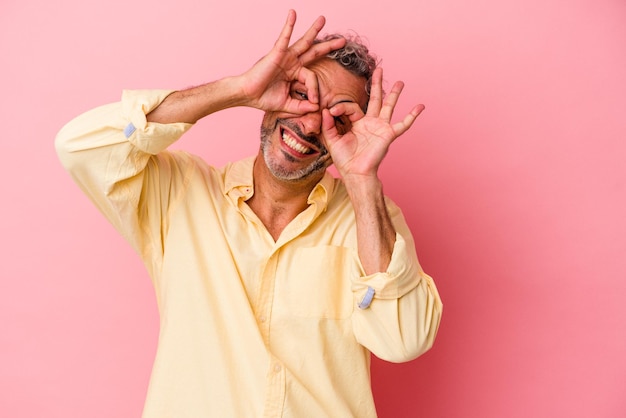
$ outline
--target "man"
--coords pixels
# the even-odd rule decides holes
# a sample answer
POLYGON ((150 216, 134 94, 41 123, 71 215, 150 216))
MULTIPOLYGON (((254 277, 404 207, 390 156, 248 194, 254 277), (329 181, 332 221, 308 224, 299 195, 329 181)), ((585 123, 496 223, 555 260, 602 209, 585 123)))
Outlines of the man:
POLYGON ((412 237, 399 209, 384 196, 377 170, 391 143, 410 127, 424 106, 417 106, 398 123, 390 120, 403 84, 397 81, 383 100, 382 71, 360 43, 338 36, 315 40, 325 22, 321 16, 298 41, 289 45, 296 18, 292 10, 273 49, 247 72, 182 91, 125 91, 121 101, 89 111, 66 125, 56 139, 60 158, 75 180, 140 254, 153 280, 161 319, 159 342, 143 417, 376 417, 369 379, 370 352, 394 363, 413 359, 431 347, 438 328, 442 306, 433 281, 419 268, 412 237), (200 118, 232 106, 250 106, 264 111, 259 155, 217 169, 186 153, 165 150, 200 118), (342 178, 338 180, 325 171, 332 161, 342 178))

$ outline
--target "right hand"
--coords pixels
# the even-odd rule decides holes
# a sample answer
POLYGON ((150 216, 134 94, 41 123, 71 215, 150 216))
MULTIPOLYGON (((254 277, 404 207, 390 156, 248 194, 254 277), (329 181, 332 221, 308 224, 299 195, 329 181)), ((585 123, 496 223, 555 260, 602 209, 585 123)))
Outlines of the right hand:
POLYGON ((273 48, 249 70, 240 76, 244 95, 248 101, 249 106, 270 112, 280 111, 295 114, 302 114, 318 110, 319 94, 317 76, 305 66, 318 58, 344 46, 345 40, 341 38, 319 43, 313 42, 325 23, 325 19, 322 15, 316 20, 304 35, 291 46, 289 44, 296 20, 296 14, 294 10, 290 10, 285 24, 273 48), (308 101, 301 98, 294 98, 290 96, 291 84, 297 80, 306 86, 308 101))

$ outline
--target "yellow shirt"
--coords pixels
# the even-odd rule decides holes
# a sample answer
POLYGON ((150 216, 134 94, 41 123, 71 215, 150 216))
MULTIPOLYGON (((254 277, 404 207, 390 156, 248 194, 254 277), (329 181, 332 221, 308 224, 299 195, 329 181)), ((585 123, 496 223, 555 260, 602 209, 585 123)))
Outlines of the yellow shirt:
POLYGON ((168 91, 125 91, 121 102, 98 107, 72 120, 58 134, 56 144, 60 159, 77 183, 140 254, 153 280, 160 314, 160 335, 143 416, 147 418, 252 417, 376 417, 369 375, 370 351, 382 359, 395 362, 412 360, 432 346, 440 320, 442 305, 432 279, 422 271, 416 258, 413 239, 399 209, 388 199, 388 210, 398 234, 388 271, 365 276, 358 257, 354 213, 343 183, 328 173, 309 195, 309 207, 297 216, 275 242, 245 201, 253 195, 252 157, 217 170, 189 153, 164 151, 192 125, 147 123, 145 115, 169 95, 168 91))

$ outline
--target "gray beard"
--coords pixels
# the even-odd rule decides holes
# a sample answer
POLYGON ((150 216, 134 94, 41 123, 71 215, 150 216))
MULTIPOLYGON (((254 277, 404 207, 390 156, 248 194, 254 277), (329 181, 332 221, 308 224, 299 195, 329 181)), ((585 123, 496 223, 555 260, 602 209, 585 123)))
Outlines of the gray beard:
MULTIPOLYGON (((298 126, 285 119, 276 119, 273 127, 261 126, 261 150, 267 167, 275 178, 285 181, 294 182, 306 179, 325 170, 327 166, 327 161, 326 157, 328 153, 327 149, 320 142, 317 137, 308 137, 304 135, 298 126), (279 123, 287 127, 303 139, 316 146, 321 150, 317 160, 310 165, 299 170, 291 171, 285 169, 270 155, 268 146, 271 136, 278 128, 279 123)), ((296 162, 295 158, 287 153, 283 153, 284 157, 291 162, 296 162)))

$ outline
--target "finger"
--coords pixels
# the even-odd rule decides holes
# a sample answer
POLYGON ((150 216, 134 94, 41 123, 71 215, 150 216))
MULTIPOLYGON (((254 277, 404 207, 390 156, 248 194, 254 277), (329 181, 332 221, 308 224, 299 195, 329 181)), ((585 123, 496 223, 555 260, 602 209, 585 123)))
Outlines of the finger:
POLYGON ((285 106, 285 111, 297 117, 312 112, 317 112, 319 108, 318 105, 306 100, 296 100, 290 99, 285 106))
POLYGON ((297 75, 297 80, 304 84, 307 90, 308 101, 315 104, 319 103, 319 91, 318 78, 314 72, 306 68, 302 67, 299 71, 297 75))
POLYGON ((287 51, 289 47, 290 40, 296 20, 296 13, 292 8, 288 13, 287 19, 275 44, 275 48, 281 51, 287 51))
POLYGON ((284 103, 280 110, 280 111, 289 114, 284 117, 299 117, 308 113, 313 112, 319 112, 319 105, 308 100, 303 100, 299 98, 295 98, 289 97, 284 103))
POLYGON ((386 96, 382 107, 379 116, 382 119, 386 121, 390 121, 392 117, 395 107, 398 101, 400 95, 404 87, 404 83, 398 80, 393 86, 391 92, 386 96))
POLYGON ((340 136, 336 127, 334 118, 329 109, 322 109, 322 136, 325 146, 330 150, 330 148, 335 141, 339 139, 340 136))
POLYGON ((292 51, 299 56, 309 50, 314 43, 315 38, 324 26, 325 24, 325 16, 319 16, 301 38, 296 41, 291 47, 292 51))
POLYGON ((424 104, 419 104, 412 109, 410 113, 405 116, 402 120, 394 124, 392 128, 394 131, 396 138, 401 135, 409 129, 417 118, 425 108, 424 104))
POLYGON ((367 111, 367 115, 378 117, 381 109, 382 101, 383 97, 382 80, 383 71, 381 67, 377 67, 374 71, 372 75, 372 81, 370 91, 370 96, 367 111))
POLYGON ((331 52, 340 49, 345 46, 346 39, 342 37, 339 38, 331 39, 327 41, 321 42, 314 44, 307 50, 300 55, 300 59, 303 65, 306 65, 316 60, 321 57, 325 56, 331 52))
POLYGON ((338 117, 343 115, 347 116, 349 120, 353 123, 359 120, 364 117, 364 113, 360 106, 356 103, 352 102, 342 102, 335 105, 329 109, 330 114, 334 117, 338 117))

